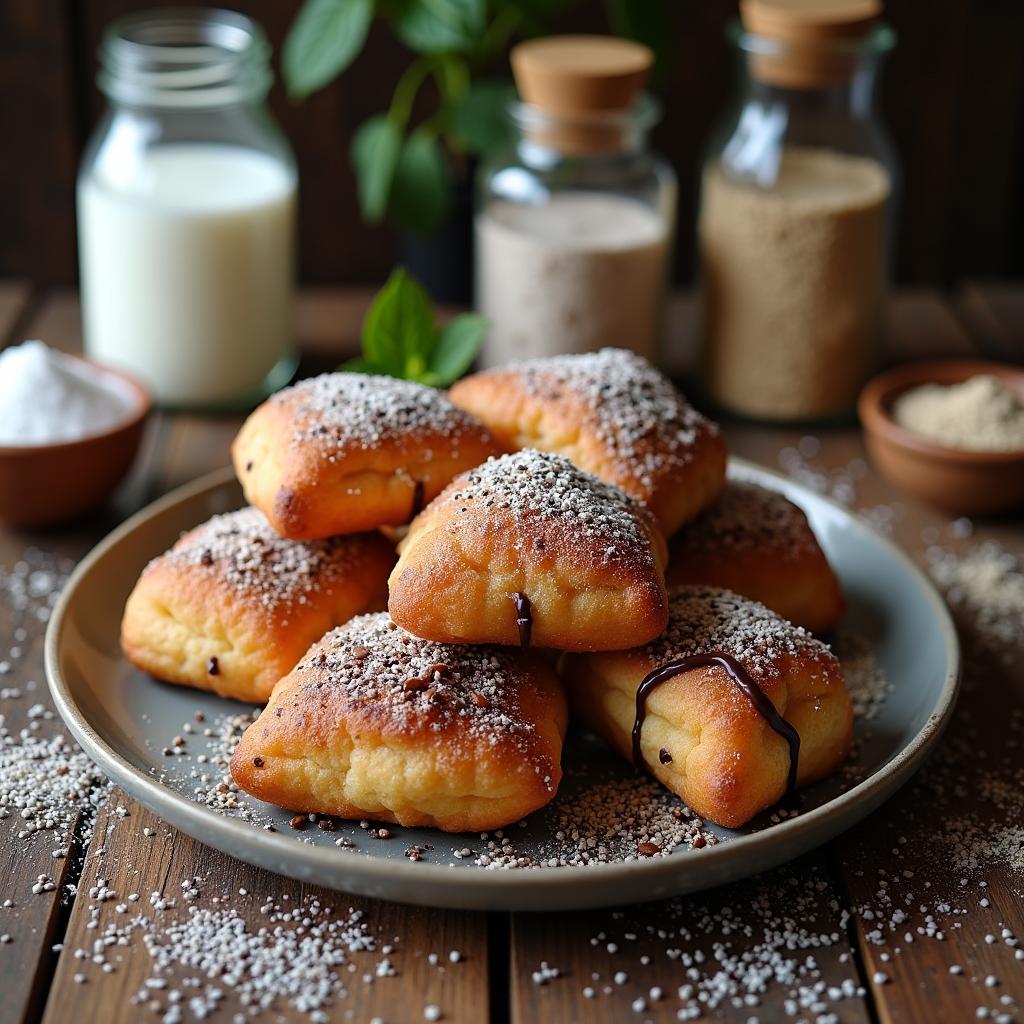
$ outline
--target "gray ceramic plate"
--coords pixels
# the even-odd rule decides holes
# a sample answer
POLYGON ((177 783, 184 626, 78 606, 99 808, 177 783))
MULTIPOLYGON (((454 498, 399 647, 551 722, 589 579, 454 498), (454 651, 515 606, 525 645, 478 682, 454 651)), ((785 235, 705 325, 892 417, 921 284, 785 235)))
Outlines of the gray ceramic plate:
MULTIPOLYGON (((903 553, 839 506, 766 470, 734 460, 733 472, 781 490, 804 507, 842 583, 850 605, 846 624, 869 638, 894 688, 868 730, 861 728, 859 759, 864 780, 845 789, 838 776, 802 792, 799 815, 771 825, 765 817, 740 831, 716 830, 722 842, 696 851, 682 845, 669 855, 582 867, 484 868, 454 852, 483 849, 479 836, 449 836, 433 830, 393 828, 389 842, 372 838, 355 823, 341 823, 335 833, 289 830, 287 812, 252 801, 249 821, 212 808, 196 799, 197 776, 208 767, 198 757, 208 739, 188 736, 189 757, 168 757, 161 752, 199 709, 210 723, 246 709, 212 696, 163 684, 133 670, 119 653, 118 634, 123 604, 142 567, 187 528, 241 503, 240 491, 228 471, 218 472, 176 491, 133 517, 101 543, 78 567, 54 612, 46 638, 46 672, 55 704, 74 736, 110 777, 171 824, 226 853, 286 875, 369 896, 444 907, 517 910, 579 908, 647 900, 707 888, 769 868, 823 843, 873 811, 918 769, 951 715, 958 685, 959 653, 955 630, 939 596, 903 553), (418 863, 402 856, 411 843, 432 847, 418 863)), ((588 734, 572 732, 565 748, 566 779, 558 800, 571 800, 599 780, 631 778, 631 770, 588 734)), ((550 852, 549 808, 509 831, 518 850, 539 858, 550 852)))

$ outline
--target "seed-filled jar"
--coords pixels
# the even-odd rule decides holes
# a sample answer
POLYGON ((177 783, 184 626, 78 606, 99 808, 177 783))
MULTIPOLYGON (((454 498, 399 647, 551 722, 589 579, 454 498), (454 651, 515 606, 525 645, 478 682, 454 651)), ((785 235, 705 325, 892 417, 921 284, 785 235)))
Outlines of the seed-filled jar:
POLYGON ((649 149, 647 135, 659 115, 655 101, 641 91, 653 57, 647 48, 626 40, 597 36, 563 36, 527 41, 512 50, 512 66, 521 100, 510 108, 517 136, 513 148, 481 168, 476 219, 476 305, 490 322, 482 359, 488 365, 525 357, 589 351, 608 345, 630 348, 653 359, 659 344, 676 205, 676 180, 671 168, 649 149))
POLYGON ((742 0, 741 23, 731 33, 741 64, 740 102, 712 143, 703 171, 698 233, 701 277, 704 382, 712 398, 727 410, 766 420, 823 420, 847 413, 875 364, 888 276, 887 250, 898 166, 873 102, 880 61, 895 41, 892 32, 880 22, 880 0, 742 0))

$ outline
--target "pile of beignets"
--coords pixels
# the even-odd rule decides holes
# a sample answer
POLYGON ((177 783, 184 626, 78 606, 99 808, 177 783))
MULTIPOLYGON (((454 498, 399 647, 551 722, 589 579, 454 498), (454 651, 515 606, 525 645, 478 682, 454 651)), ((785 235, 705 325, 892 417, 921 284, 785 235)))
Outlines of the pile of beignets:
POLYGON ((247 419, 232 447, 233 464, 250 506, 200 524, 147 566, 125 605, 122 647, 133 664, 159 678, 266 706, 235 748, 230 771, 242 790, 294 812, 437 827, 447 831, 488 831, 514 822, 552 800, 561 779, 562 747, 570 712, 712 822, 737 828, 797 786, 826 775, 848 754, 853 713, 838 662, 814 633, 829 633, 844 611, 840 587, 801 510, 779 493, 726 475, 726 447, 717 427, 692 408, 666 377, 633 352, 609 348, 595 353, 536 360, 467 376, 448 392, 386 377, 335 372, 300 382, 270 398, 247 419))

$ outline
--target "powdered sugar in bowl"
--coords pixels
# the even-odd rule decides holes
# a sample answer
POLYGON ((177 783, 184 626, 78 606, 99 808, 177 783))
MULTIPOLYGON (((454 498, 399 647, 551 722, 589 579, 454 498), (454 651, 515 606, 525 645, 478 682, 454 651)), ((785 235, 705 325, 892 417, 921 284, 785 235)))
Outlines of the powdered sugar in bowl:
POLYGON ((33 341, 0 354, 0 524, 25 528, 49 526, 70 520, 98 506, 124 478, 135 459, 152 402, 148 393, 133 377, 75 356, 64 355, 33 341))

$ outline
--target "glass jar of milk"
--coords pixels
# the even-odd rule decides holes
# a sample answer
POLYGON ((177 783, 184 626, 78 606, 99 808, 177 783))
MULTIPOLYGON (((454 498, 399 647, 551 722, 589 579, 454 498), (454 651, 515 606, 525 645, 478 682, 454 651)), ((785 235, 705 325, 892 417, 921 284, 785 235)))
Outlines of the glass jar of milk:
POLYGON ((86 149, 78 182, 78 225, 81 288, 86 352, 98 360, 130 370, 148 383, 161 404, 197 407, 231 407, 251 404, 290 378, 295 364, 291 351, 295 248, 296 169, 290 148, 263 103, 271 82, 270 48, 259 26, 238 13, 211 9, 168 9, 129 16, 113 23, 103 39, 98 83, 110 106, 86 149))
POLYGON ((676 207, 676 178, 670 167, 648 149, 647 134, 659 116, 655 101, 640 91, 653 59, 649 49, 626 40, 596 36, 562 36, 528 41, 515 47, 510 57, 521 101, 509 109, 518 134, 514 148, 481 167, 476 219, 476 306, 491 321, 481 359, 487 366, 534 356, 590 351, 608 345, 632 349, 649 358, 658 359, 676 207))

